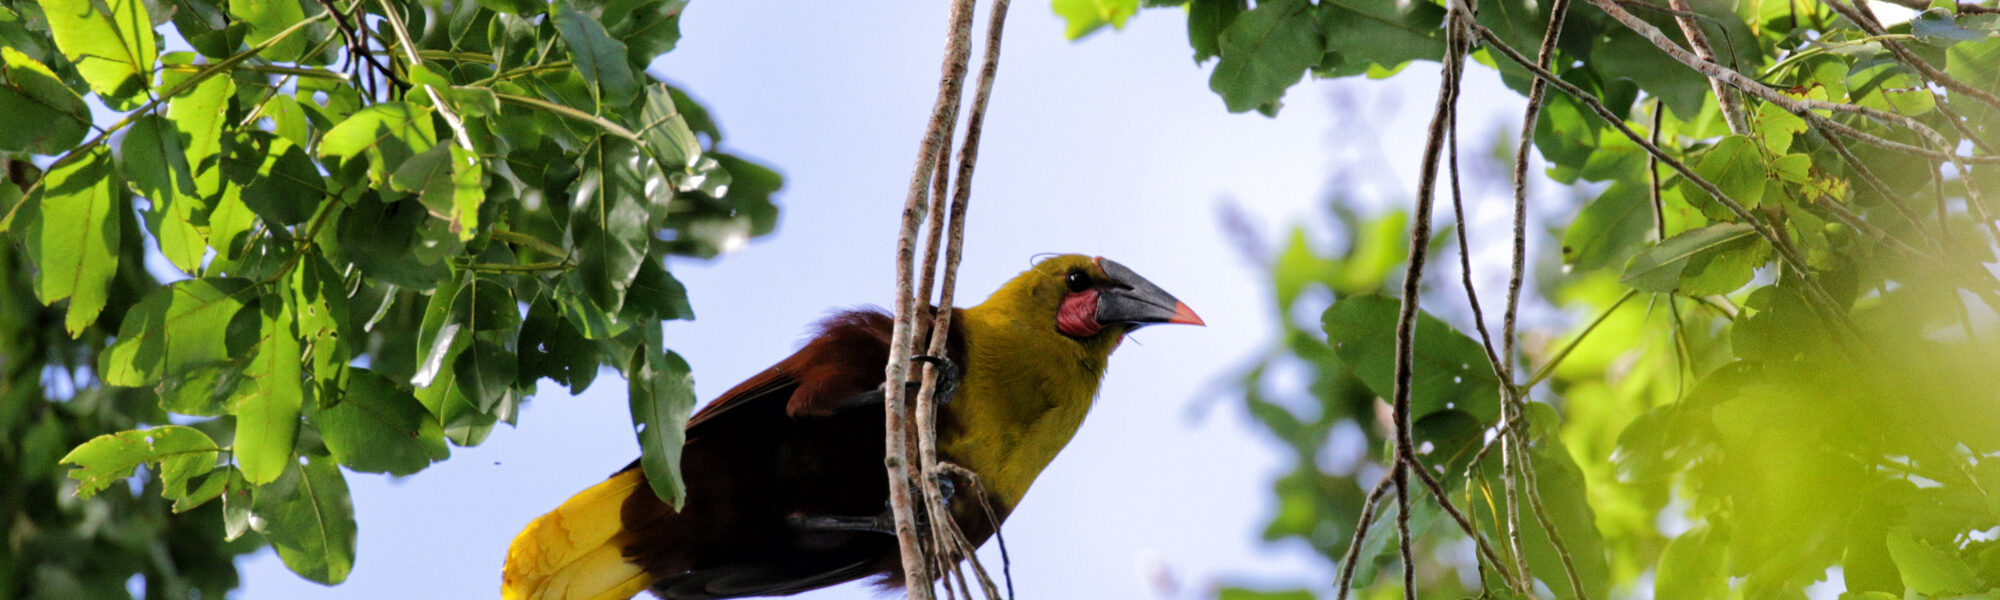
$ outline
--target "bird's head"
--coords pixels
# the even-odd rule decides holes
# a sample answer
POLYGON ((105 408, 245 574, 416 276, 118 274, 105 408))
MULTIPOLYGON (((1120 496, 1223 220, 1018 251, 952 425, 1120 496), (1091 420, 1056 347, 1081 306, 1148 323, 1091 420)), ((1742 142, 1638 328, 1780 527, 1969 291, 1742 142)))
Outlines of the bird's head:
POLYGON ((1168 323, 1204 325, 1203 321, 1186 305, 1156 285, 1120 264, 1108 259, 1077 254, 1066 254, 1047 258, 1005 285, 989 302, 1002 301, 1018 316, 1046 320, 1062 335, 1081 341, 1099 340, 1101 334, 1113 339, 1131 330, 1148 325, 1168 323))

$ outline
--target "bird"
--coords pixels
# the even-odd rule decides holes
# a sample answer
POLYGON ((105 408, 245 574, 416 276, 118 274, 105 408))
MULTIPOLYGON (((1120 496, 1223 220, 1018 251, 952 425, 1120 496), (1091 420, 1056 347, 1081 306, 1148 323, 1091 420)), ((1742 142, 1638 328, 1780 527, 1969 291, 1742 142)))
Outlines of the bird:
MULTIPOLYGON (((663 600, 699 600, 788 595, 873 576, 887 588, 902 584, 903 574, 888 501, 883 391, 894 319, 877 308, 832 313, 794 354, 729 390, 690 417, 680 458, 687 499, 678 512, 653 494, 638 460, 529 523, 508 548, 501 585, 504 600, 623 600, 649 590, 663 600)), ((978 486, 950 485, 950 516, 976 547, 990 537, 1024 497, 1033 481, 1074 436, 1095 401, 1111 353, 1132 330, 1156 324, 1206 325, 1186 304, 1121 264, 1099 257, 1068 253, 1039 260, 973 308, 952 308, 945 356, 919 358, 937 364, 955 392, 940 400, 936 425, 939 457, 977 474, 978 486)))

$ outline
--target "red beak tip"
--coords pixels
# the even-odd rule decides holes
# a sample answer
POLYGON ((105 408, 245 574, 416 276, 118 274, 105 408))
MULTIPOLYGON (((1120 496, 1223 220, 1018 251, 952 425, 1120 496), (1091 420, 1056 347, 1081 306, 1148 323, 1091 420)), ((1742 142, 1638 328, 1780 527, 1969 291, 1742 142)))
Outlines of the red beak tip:
POLYGON ((1167 323, 1182 324, 1186 324, 1198 326, 1205 326, 1205 322, 1189 307, 1184 303, 1177 303, 1175 314, 1167 323))

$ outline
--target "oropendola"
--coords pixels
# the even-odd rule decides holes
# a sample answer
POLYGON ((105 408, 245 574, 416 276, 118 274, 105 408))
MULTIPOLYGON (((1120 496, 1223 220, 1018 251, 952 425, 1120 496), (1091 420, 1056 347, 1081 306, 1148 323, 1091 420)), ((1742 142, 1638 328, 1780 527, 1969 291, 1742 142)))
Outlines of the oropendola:
MULTIPOLYGON (((649 589, 666 600, 713 599, 794 594, 878 574, 891 586, 902 583, 901 564, 887 501, 882 387, 893 319, 877 309, 835 313, 795 354, 726 392, 688 420, 681 464, 688 491, 684 508, 677 512, 653 494, 637 461, 530 523, 512 542, 503 573, 505 600, 623 600, 649 589)), ((1184 303, 1115 261, 1066 254, 1041 261, 972 309, 953 309, 946 356, 931 358, 957 389, 939 408, 937 430, 940 458, 973 471, 982 483, 976 491, 954 485, 950 505, 954 520, 976 546, 995 531, 976 492, 1003 522, 1037 476, 1075 434, 1095 398, 1109 356, 1128 331, 1156 323, 1204 324, 1184 303)))

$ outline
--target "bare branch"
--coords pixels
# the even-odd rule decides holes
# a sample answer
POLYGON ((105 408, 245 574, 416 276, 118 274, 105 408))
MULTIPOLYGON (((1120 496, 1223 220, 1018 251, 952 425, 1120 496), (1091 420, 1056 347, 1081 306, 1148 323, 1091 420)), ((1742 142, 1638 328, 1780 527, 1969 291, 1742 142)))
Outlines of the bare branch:
POLYGON ((884 377, 886 454, 885 463, 906 591, 913 600, 929 600, 934 597, 930 565, 916 522, 919 507, 912 491, 909 414, 904 383, 907 379, 919 306, 914 293, 915 244, 919 226, 925 215, 928 188, 940 153, 945 153, 951 137, 950 121, 954 117, 970 55, 972 0, 960 0, 952 5, 948 39, 938 94, 919 151, 902 214, 896 261, 898 291, 889 357, 884 377))

